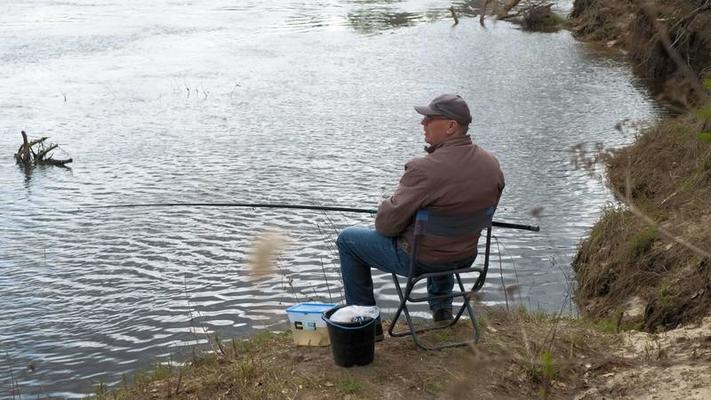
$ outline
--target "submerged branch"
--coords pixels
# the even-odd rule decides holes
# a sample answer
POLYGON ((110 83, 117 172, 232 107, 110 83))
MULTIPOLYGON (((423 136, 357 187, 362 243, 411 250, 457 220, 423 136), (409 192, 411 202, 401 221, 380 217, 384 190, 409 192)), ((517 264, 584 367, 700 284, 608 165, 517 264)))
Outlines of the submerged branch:
POLYGON ((457 15, 455 11, 454 6, 451 6, 450 9, 450 11, 454 20, 454 26, 458 25, 459 21, 457 15))
POLYGON ((491 0, 484 0, 484 3, 483 3, 481 8, 480 19, 479 21, 481 26, 484 27, 485 25, 485 21, 484 23, 487 8, 491 0))
POLYGON ((43 137, 33 140, 29 140, 25 131, 21 131, 23 142, 15 155, 16 162, 24 165, 26 168, 35 165, 52 165, 65 167, 69 163, 73 161, 71 158, 62 160, 54 159, 49 153, 59 147, 57 144, 44 145, 48 137, 43 137))
MULTIPOLYGON (((39 161, 40 161, 44 160, 46 155, 51 151, 57 148, 58 146, 57 144, 53 144, 48 147, 40 151, 35 155, 35 159, 39 161)), ((51 155, 48 159, 49 160, 51 159, 51 155)))

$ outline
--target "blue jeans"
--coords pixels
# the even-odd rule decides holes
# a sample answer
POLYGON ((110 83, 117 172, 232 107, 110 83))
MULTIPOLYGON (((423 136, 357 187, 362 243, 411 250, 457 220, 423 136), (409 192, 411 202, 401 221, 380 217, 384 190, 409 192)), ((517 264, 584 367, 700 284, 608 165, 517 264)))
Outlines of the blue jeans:
MULTIPOLYGON (((403 276, 407 276, 409 272, 410 255, 398 247, 395 238, 383 236, 373 230, 357 227, 348 227, 341 232, 336 242, 338 247, 346 300, 348 305, 375 305, 371 268, 376 268, 382 271, 403 276)), ((452 293, 454 282, 453 274, 427 280, 428 295, 443 295, 452 293)), ((435 272, 444 269, 453 269, 457 266, 453 264, 448 265, 430 266, 418 262, 416 273, 435 272)), ((432 311, 452 308, 452 298, 430 300, 429 304, 432 311)))

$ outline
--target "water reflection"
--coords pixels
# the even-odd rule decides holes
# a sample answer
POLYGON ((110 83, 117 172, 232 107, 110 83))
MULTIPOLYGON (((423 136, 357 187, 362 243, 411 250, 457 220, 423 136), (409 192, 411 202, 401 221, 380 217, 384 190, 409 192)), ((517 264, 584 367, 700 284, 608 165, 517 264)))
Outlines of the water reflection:
POLYGON ((26 188, 29 189, 31 181, 33 171, 35 167, 32 165, 27 164, 23 163, 17 163, 17 167, 23 172, 24 176, 24 183, 26 188))
POLYGON ((363 33, 368 33, 402 27, 411 26, 418 22, 427 20, 425 13, 419 13, 400 11, 380 10, 369 8, 348 13, 347 18, 349 26, 353 28, 356 32, 363 33))
POLYGON ((292 27, 307 28, 310 30, 314 28, 322 28, 330 25, 331 23, 327 15, 314 15, 314 13, 309 10, 303 11, 298 11, 288 16, 286 24, 292 27))
MULTIPOLYGON (((400 28, 413 26, 419 23, 431 22, 443 19, 452 19, 449 3, 442 3, 436 2, 423 7, 421 3, 404 0, 356 0, 346 2, 353 6, 345 7, 339 3, 328 2, 310 3, 306 6, 290 7, 288 5, 283 8, 288 14, 286 18, 286 25, 299 30, 310 30, 328 27, 336 27, 343 25, 361 34, 370 34, 400 28)), ((477 16, 481 1, 475 0, 454 2, 451 5, 459 16, 477 16)))
MULTIPOLYGON (((380 0, 351 1, 361 6, 348 13, 346 17, 348 26, 358 33, 369 34, 376 32, 411 26, 419 23, 436 21, 443 19, 451 19, 451 12, 448 5, 437 4, 424 9, 420 8, 408 7, 408 2, 401 0, 384 1, 380 0)), ((481 1, 473 0, 462 2, 455 2, 451 5, 459 16, 477 16, 481 1)))

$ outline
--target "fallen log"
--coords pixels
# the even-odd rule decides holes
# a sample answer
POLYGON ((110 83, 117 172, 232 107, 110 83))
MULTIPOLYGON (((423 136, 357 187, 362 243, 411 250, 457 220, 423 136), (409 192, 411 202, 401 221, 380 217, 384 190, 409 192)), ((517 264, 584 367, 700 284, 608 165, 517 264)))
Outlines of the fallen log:
POLYGON ((71 158, 62 160, 53 158, 50 152, 58 148, 58 144, 52 144, 46 145, 45 143, 48 137, 43 137, 33 140, 29 140, 25 131, 21 131, 23 142, 15 155, 16 162, 25 166, 28 167, 35 165, 53 165, 65 167, 69 163, 73 161, 71 158))

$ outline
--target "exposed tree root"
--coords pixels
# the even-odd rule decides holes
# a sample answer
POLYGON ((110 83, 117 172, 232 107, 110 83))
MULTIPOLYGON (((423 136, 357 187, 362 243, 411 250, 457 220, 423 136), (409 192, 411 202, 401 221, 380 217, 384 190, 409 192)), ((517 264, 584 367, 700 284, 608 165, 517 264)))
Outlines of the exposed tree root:
POLYGON ((51 152, 59 147, 57 144, 44 144, 48 137, 44 137, 29 141, 25 131, 21 131, 23 142, 15 155, 16 162, 23 165, 26 167, 30 167, 34 165, 53 165, 65 167, 67 163, 72 163, 72 159, 53 159, 51 152))

